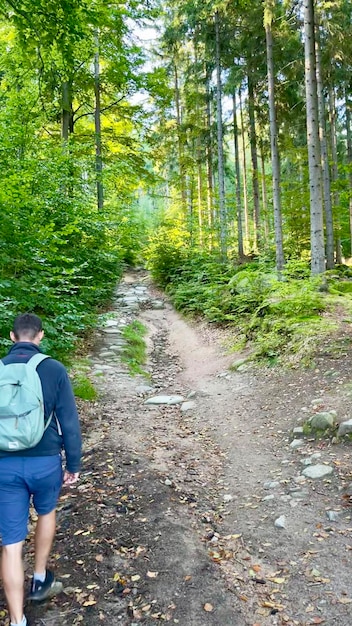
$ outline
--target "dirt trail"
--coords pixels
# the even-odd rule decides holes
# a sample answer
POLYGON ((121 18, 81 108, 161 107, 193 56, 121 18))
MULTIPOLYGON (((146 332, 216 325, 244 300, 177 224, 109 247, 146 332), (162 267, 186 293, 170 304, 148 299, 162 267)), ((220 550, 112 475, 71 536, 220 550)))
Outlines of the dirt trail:
MULTIPOLYGON (((29 610, 34 624, 50 625, 105 624, 137 626, 168 622, 182 626, 307 626, 311 624, 351 626, 352 594, 350 559, 352 526, 349 497, 343 497, 351 479, 350 444, 308 441, 294 451, 290 446, 292 428, 299 418, 315 408, 336 409, 340 418, 350 417, 351 404, 348 350, 338 359, 317 356, 315 370, 283 372, 265 369, 230 372, 228 368, 236 356, 225 354, 221 334, 214 329, 184 321, 167 302, 164 309, 151 309, 147 303, 135 314, 149 328, 149 381, 142 377, 131 378, 116 358, 96 380, 102 394, 98 403, 82 407, 85 436, 84 472, 78 489, 62 497, 59 514, 59 529, 54 556, 56 570, 65 583, 65 593, 44 607, 29 610), (334 466, 334 473, 326 480, 311 481, 302 478, 303 461, 316 452, 320 462, 334 466), (145 405, 146 398, 161 394, 180 394, 195 405, 184 412, 179 405, 145 405), (275 528, 275 520, 284 514, 285 529, 275 528), (337 521, 328 521, 327 512, 335 511, 337 521)), ((153 291, 142 274, 127 275, 123 288, 143 284, 153 291)), ((29 563, 32 557, 29 543, 26 554, 29 563)))

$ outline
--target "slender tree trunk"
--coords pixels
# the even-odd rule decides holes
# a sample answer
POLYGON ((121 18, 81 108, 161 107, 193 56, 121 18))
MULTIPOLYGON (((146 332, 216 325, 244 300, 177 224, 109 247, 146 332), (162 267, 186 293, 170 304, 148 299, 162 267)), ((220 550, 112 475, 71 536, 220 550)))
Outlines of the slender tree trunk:
POLYGON ((180 91, 178 74, 176 62, 174 59, 174 92, 175 96, 176 118, 177 127, 178 149, 179 170, 181 193, 182 208, 183 208, 185 215, 187 211, 187 200, 186 179, 184 169, 184 157, 183 153, 182 132, 182 119, 180 97, 180 91))
POLYGON ((250 241, 249 212, 248 207, 248 196, 247 173, 247 161, 246 152, 245 129, 243 115, 243 111, 241 91, 239 89, 240 118, 241 124, 242 150, 243 164, 242 172, 243 171, 244 208, 245 228, 245 251, 248 250, 250 241))
POLYGON ((241 181, 239 151, 238 135, 237 112, 236 94, 234 90, 233 95, 233 121, 234 143, 235 169, 236 190, 237 218, 238 242, 238 252, 239 260, 242 261, 244 257, 243 239, 242 222, 242 214, 241 181))
POLYGON ((95 136, 96 166, 97 203, 97 207, 100 212, 103 208, 104 202, 104 193, 102 177, 103 168, 102 153, 101 117, 100 85, 100 69, 99 46, 99 42, 98 33, 95 33, 95 45, 96 49, 94 57, 94 78, 95 100, 95 136))
POLYGON ((73 118, 72 95, 72 86, 70 81, 64 81, 62 85, 62 139, 66 142, 68 141, 70 132, 74 131, 73 130, 73 118))
POLYGON ((267 19, 265 26, 266 34, 267 66, 268 80, 269 106, 270 133, 271 153, 273 192, 274 226, 275 230, 276 258, 276 266, 278 274, 281 274, 284 264, 283 238, 282 227, 281 198, 281 179, 280 164, 278 146, 278 135, 276 114, 275 97, 274 63, 273 54, 273 42, 271 24, 267 19))
POLYGON ((210 84, 210 76, 208 70, 206 73, 206 126, 207 130, 206 151, 207 188, 207 200, 208 222, 210 237, 210 248, 213 248, 214 227, 216 222, 214 212, 214 194, 213 171, 213 162, 212 139, 212 127, 211 104, 211 96, 209 84, 210 84))
POLYGON ((270 229, 269 220, 267 193, 266 174, 265 167, 265 163, 264 146, 262 140, 260 143, 260 151, 261 173, 261 180, 262 202, 262 224, 263 222, 265 240, 267 243, 269 236, 270 229))
POLYGON ((350 233, 350 254, 352 258, 352 142, 351 119, 351 104, 349 100, 347 87, 345 90, 345 102, 346 124, 347 151, 348 168, 349 188, 349 211, 350 233))
POLYGON ((321 163, 317 90, 316 71, 315 46, 314 5, 314 0, 304 0, 304 24, 305 46, 305 77, 307 120, 307 133, 308 153, 310 196, 311 247, 311 268, 312 274, 324 273, 325 265, 322 191, 321 172, 321 163))
POLYGON ((332 269, 334 266, 334 241, 333 218, 331 195, 330 172, 326 137, 325 108, 325 102, 323 88, 321 65, 321 59, 319 39, 319 28, 317 24, 316 33, 316 66, 317 86, 319 117, 319 131, 321 147, 322 174, 323 178, 323 191, 325 215, 326 243, 326 255, 327 269, 332 269))
POLYGON ((339 209, 339 200, 340 202, 339 194, 336 188, 338 177, 337 152, 336 125, 336 118, 335 95, 333 87, 329 86, 329 101, 330 123, 331 156, 332 164, 331 168, 332 180, 335 186, 335 190, 333 194, 335 213, 336 235, 336 263, 342 264, 341 238, 340 237, 340 222, 338 213, 339 209))
POLYGON ((226 260, 227 256, 227 215, 225 197, 224 157, 223 144, 223 131, 222 108, 222 92, 221 75, 220 52, 220 33, 219 14, 216 10, 215 17, 216 47, 216 72, 217 94, 217 133, 218 155, 218 167, 219 189, 219 207, 220 229, 220 247, 222 260, 226 260))
POLYGON ((255 123, 254 89, 253 82, 249 71, 248 78, 248 106, 249 120, 250 140, 252 167, 252 174, 254 213, 255 235, 255 245, 256 249, 259 249, 261 236, 260 229, 260 207, 259 192, 258 169, 257 142, 255 123))

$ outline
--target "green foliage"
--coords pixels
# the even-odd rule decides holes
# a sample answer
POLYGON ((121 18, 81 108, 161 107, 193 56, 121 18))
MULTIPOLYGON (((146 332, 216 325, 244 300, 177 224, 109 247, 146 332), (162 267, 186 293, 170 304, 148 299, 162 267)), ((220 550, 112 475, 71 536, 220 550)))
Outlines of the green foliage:
POLYGON ((210 255, 181 248, 180 253, 169 261, 168 247, 160 244, 160 248, 154 247, 149 262, 159 268, 158 250, 162 254, 163 281, 175 307, 188 314, 205 316, 211 322, 228 324, 235 329, 235 341, 243 344, 243 340, 252 346, 256 357, 274 362, 280 361, 293 365, 299 362, 309 363, 316 346, 317 338, 323 336, 334 328, 333 324, 319 315, 326 309, 327 303, 325 294, 319 290, 321 279, 307 277, 307 264, 295 261, 288 264, 285 280, 279 281, 273 267, 267 264, 256 262, 235 266, 221 263, 210 255))
POLYGON ((125 327, 122 332, 122 337, 126 340, 126 344, 123 349, 121 359, 123 362, 127 364, 130 374, 134 375, 139 374, 146 374, 142 366, 145 365, 147 357, 146 348, 146 344, 144 340, 147 330, 145 326, 137 320, 135 320, 125 327))
POLYGON ((89 401, 94 401, 97 397, 97 392, 95 388, 90 379, 82 374, 77 374, 73 381, 73 388, 75 396, 84 400, 89 401))

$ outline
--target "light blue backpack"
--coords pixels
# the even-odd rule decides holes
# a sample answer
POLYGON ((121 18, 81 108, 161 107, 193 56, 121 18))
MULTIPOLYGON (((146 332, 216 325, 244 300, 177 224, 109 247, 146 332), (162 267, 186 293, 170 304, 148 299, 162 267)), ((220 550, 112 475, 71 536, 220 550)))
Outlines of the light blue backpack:
POLYGON ((39 353, 31 357, 27 363, 18 363, 4 364, 0 359, 0 450, 11 452, 24 450, 33 447, 38 444, 50 423, 52 415, 45 423, 43 397, 41 381, 37 372, 37 366, 49 356, 39 353))

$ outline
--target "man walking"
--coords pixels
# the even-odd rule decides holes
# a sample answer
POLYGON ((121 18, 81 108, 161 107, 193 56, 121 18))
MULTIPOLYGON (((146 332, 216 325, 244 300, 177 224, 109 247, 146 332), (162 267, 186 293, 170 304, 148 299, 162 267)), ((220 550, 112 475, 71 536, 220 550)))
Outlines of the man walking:
MULTIPOLYGON (((15 452, 0 451, 0 534, 2 542, 1 574, 10 615, 11 626, 27 626, 27 620, 23 613, 24 599, 24 575, 22 557, 22 548, 28 532, 28 522, 30 502, 31 497, 38 516, 35 533, 35 557, 34 572, 28 599, 33 602, 41 601, 55 594, 55 578, 53 573, 46 568, 56 528, 56 505, 62 485, 71 485, 79 479, 81 448, 81 437, 77 410, 73 392, 65 367, 59 362, 49 357, 38 364, 37 370, 42 386, 45 417, 53 416, 40 441, 35 447, 15 452), (61 453, 64 449, 66 466, 63 472, 61 453)), ((13 363, 27 363, 32 356, 41 352, 39 346, 44 334, 41 319, 33 314, 23 314, 16 318, 10 336, 14 344, 7 355, 1 360, 5 365, 13 363)))

